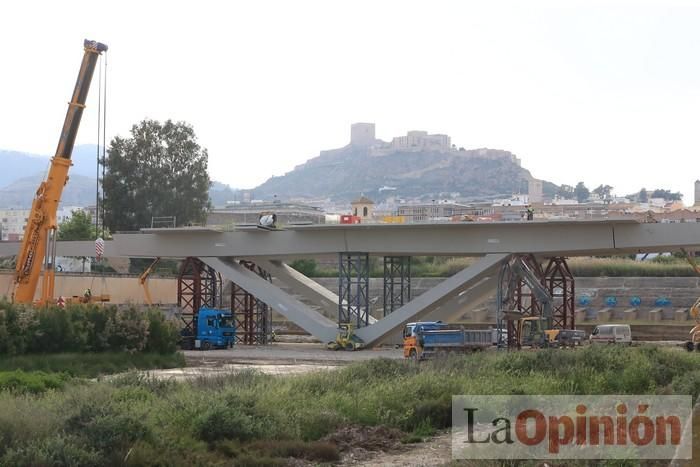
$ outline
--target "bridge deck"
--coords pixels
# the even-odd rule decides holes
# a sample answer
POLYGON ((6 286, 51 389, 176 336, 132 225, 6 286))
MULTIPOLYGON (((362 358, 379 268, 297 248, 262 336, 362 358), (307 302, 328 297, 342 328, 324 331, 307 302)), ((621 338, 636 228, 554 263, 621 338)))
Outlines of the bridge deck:
MULTIPOLYGON (((495 253, 531 253, 545 255, 577 256, 669 251, 700 248, 700 223, 663 224, 659 223, 640 223, 630 220, 593 220, 589 221, 540 221, 505 223, 477 223, 325 225, 294 226, 290 228, 272 231, 248 227, 226 232, 211 228, 145 229, 138 233, 114 234, 114 240, 106 242, 105 256, 138 257, 220 257, 224 256, 243 257, 291 258, 335 254, 342 252, 364 252, 374 255, 453 255, 478 256, 495 253)), ((94 256, 94 242, 58 242, 58 254, 64 256, 94 256)), ((16 254, 19 243, 0 242, 0 257, 16 254)))

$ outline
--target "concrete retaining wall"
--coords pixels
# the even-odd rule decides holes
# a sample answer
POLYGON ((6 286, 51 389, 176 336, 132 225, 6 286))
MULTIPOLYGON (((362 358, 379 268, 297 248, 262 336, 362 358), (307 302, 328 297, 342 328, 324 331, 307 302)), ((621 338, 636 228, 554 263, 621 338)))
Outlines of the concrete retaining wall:
MULTIPOLYGON (((576 278, 577 322, 583 317, 586 321, 649 321, 680 324, 689 319, 688 310, 700 295, 700 279, 695 277, 649 278, 586 278, 576 278), (632 297, 638 297, 642 302, 637 307, 631 304, 632 297), (606 301, 610 297, 615 297, 617 304, 611 307, 606 301), (659 306, 656 300, 666 298, 669 304, 659 306), (583 306, 578 301, 585 296, 591 301, 583 306)), ((112 303, 128 303, 141 304, 145 303, 143 290, 137 276, 87 276, 67 274, 56 274, 56 293, 65 296, 81 296, 86 288, 90 288, 94 294, 110 294, 112 303)), ((149 286, 154 302, 160 304, 176 304, 176 279, 154 277, 149 280, 149 286)), ((463 316, 463 321, 482 322, 495 322, 495 296, 480 308, 463 316)), ((383 316, 383 279, 373 277, 370 281, 370 297, 378 297, 371 307, 372 314, 379 318, 383 316)), ((415 298, 441 282, 442 278, 412 278, 412 293, 415 298)), ((10 296, 12 292, 12 272, 0 272, 0 295, 10 296)), ((338 293, 338 278, 317 278, 316 281, 333 292, 338 293)))
MULTIPOLYGON (((82 296, 87 288, 91 289, 93 295, 109 294, 112 303, 121 304, 127 303, 140 304, 145 303, 144 293, 137 276, 88 276, 63 274, 57 273, 55 283, 56 296, 82 296)), ((177 300, 177 289, 176 280, 172 278, 149 278, 149 288, 154 304, 174 304, 177 300)), ((13 290, 13 274, 2 272, 0 276, 0 296, 10 297, 13 290)))

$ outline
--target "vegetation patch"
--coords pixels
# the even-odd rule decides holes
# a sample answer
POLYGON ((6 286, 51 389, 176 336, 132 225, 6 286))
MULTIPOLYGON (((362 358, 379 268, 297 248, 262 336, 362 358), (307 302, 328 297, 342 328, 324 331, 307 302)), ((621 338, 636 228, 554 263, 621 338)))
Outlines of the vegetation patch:
POLYGON ((37 354, 13 356, 0 356, 0 372, 11 372, 18 370, 29 374, 38 372, 47 376, 56 377, 56 373, 76 377, 93 378, 103 375, 125 372, 132 370, 144 370, 158 368, 177 368, 185 366, 185 359, 183 353, 174 353, 168 354, 150 353, 103 352, 101 353, 75 353, 37 354))
POLYGON ((56 306, 35 308, 11 303, 0 299, 0 355, 17 355, 37 353, 76 352, 143 352, 172 353, 176 351, 179 338, 179 331, 174 323, 166 320, 162 312, 156 309, 140 309, 136 307, 99 306, 95 305, 76 305, 63 308, 56 306))
POLYGON ((400 448, 402 442, 418 442, 450 424, 450 403, 452 394, 691 394, 697 399, 700 388, 697 354, 645 346, 625 348, 597 346, 571 352, 554 349, 531 352, 485 352, 419 363, 397 360, 376 359, 335 370, 285 377, 266 375, 252 371, 183 382, 161 381, 135 373, 85 384, 66 379, 61 389, 41 392, 0 390, 0 466, 11 465, 289 465, 290 458, 309 463, 334 462, 342 455, 400 448))
POLYGON ((45 373, 40 371, 34 372, 25 372, 20 369, 15 371, 0 371, 0 391, 10 391, 16 393, 26 393, 37 394, 45 392, 52 389, 62 389, 69 378, 65 373, 45 373))

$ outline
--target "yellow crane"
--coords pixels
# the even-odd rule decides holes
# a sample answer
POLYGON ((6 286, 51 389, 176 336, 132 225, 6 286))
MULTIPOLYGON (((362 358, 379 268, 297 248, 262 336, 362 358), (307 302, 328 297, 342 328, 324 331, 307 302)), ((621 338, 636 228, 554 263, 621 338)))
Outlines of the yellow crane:
MULTIPOLYGON (((689 341, 686 342, 686 347, 688 351, 696 350, 700 351, 700 299, 699 297, 690 309, 690 315, 695 321, 695 326, 691 329, 690 333, 689 341)), ((695 260, 695 257, 690 252, 683 250, 689 263, 696 273, 696 274, 700 276, 700 267, 695 260)))
POLYGON ((58 145, 47 176, 36 192, 25 230, 21 247, 17 256, 13 300, 18 303, 33 303, 42 269, 44 264, 42 287, 39 303, 44 304, 53 300, 54 292, 57 222, 56 215, 64 187, 68 180, 68 172, 71 165, 71 156, 91 82, 99 55, 107 50, 107 46, 96 41, 84 40, 84 53, 78 76, 64 122, 58 145))
POLYGON ((160 261, 160 257, 157 257, 139 277, 139 282, 143 289, 144 293, 145 300, 147 305, 153 305, 153 301, 151 296, 149 287, 148 283, 148 279, 152 272, 154 271, 155 267, 160 261))

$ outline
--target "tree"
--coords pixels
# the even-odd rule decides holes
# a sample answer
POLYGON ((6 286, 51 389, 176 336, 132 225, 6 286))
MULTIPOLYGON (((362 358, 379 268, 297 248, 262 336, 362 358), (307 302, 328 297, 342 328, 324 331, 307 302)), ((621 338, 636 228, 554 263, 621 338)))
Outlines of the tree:
POLYGON ((90 216, 87 212, 80 210, 74 210, 70 219, 67 220, 60 224, 58 230, 58 239, 61 240, 75 241, 82 240, 92 240, 96 238, 95 233, 95 227, 90 216))
POLYGON ((578 182, 578 183, 575 188, 574 191, 575 196, 579 203, 582 203, 589 199, 590 193, 589 189, 584 185, 584 182, 578 182))
POLYGON ((602 185, 602 184, 592 191, 599 196, 599 198, 607 202, 609 202, 611 197, 611 194, 613 187, 609 185, 602 185))
POLYGON ((563 184, 558 189, 556 193, 560 198, 567 199, 573 199, 574 197, 574 187, 573 187, 569 185, 563 184))
POLYGON ((680 201, 683 195, 679 192, 673 193, 669 190, 663 189, 656 189, 651 193, 650 198, 662 198, 667 201, 680 201))
POLYGON ((112 231, 133 231, 150 225, 153 217, 175 216, 178 225, 204 222, 209 204, 208 192, 211 182, 207 172, 208 152, 198 144, 193 128, 187 123, 168 120, 163 123, 153 120, 145 120, 132 127, 130 138, 115 137, 111 142, 105 164, 106 174, 103 181, 105 214, 104 223, 112 231))
POLYGON ((638 201, 642 203, 647 203, 648 201, 648 194, 646 189, 644 188, 642 188, 639 193, 638 197, 638 201))

